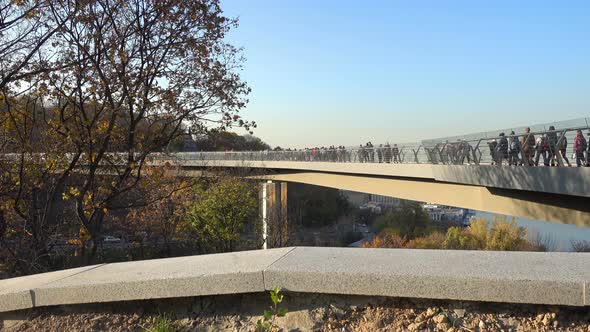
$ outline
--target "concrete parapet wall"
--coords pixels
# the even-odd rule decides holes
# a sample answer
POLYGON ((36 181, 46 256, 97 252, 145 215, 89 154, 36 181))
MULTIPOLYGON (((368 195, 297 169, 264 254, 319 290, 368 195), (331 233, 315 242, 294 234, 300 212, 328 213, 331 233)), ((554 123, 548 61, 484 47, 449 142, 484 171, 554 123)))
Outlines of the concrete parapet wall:
POLYGON ((288 291, 353 295, 362 295, 498 302, 590 306, 590 253, 548 253, 381 249, 325 248, 295 247, 142 261, 99 265, 4 280, 0 280, 0 312, 4 312, 44 306, 213 295, 261 292, 279 286, 288 291))

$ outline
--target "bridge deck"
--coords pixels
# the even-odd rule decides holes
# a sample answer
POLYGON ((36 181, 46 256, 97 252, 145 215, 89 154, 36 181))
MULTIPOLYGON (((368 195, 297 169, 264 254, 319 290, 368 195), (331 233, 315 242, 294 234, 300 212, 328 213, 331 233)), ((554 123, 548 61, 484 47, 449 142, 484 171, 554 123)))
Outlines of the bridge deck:
POLYGON ((377 176, 432 181, 497 188, 558 194, 575 196, 590 197, 590 168, 544 167, 504 166, 480 165, 442 165, 420 164, 346 163, 287 161, 265 161, 207 160, 164 160, 154 161, 154 164, 169 162, 177 164, 183 167, 231 167, 277 170, 327 172, 341 174, 377 176))
POLYGON ((586 226, 590 226, 590 168, 502 166, 446 165, 413 164, 345 163, 291 161, 213 160, 202 160, 175 158, 162 159, 152 160, 151 165, 156 167, 165 164, 173 164, 180 167, 185 176, 200 176, 204 170, 219 168, 239 169, 242 176, 258 179, 301 183, 395 197, 402 199, 427 202, 531 219, 586 226))
POLYGON ((90 303, 241 293, 260 292, 279 286, 289 291, 302 292, 440 299, 585 306, 590 306, 590 253, 559 253, 376 249, 326 248, 296 247, 142 261, 99 265, 17 278, 0 280, 0 312, 55 305, 90 303))

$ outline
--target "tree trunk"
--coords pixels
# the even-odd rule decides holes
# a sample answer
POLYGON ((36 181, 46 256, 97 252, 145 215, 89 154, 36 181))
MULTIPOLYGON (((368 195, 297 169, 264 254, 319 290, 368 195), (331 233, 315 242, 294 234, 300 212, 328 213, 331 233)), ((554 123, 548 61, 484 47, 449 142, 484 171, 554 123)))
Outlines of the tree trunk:
POLYGON ((91 245, 90 250, 90 251, 86 257, 85 261, 85 265, 89 265, 93 264, 94 261, 96 256, 97 248, 97 242, 96 237, 92 236, 90 240, 89 240, 91 245))

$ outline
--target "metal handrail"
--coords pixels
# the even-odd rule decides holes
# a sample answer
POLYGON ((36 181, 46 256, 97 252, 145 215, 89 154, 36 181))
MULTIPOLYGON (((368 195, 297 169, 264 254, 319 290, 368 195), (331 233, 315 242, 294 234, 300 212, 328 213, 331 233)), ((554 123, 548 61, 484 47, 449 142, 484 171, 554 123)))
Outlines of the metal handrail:
MULTIPOLYGON (((559 166, 564 166, 564 159, 559 148, 567 134, 579 130, 589 130, 590 126, 576 127, 493 137, 489 137, 451 142, 430 142, 426 144, 409 144, 397 146, 397 153, 394 153, 394 146, 389 145, 381 146, 368 146, 353 148, 320 148, 293 150, 235 151, 157 153, 151 154, 151 160, 175 158, 189 160, 227 160, 250 161, 296 161, 319 162, 355 163, 395 163, 418 164, 422 163, 463 165, 468 164, 480 165, 493 163, 502 164, 506 157, 495 150, 490 150, 488 157, 481 149, 481 143, 485 141, 489 142, 504 138, 510 141, 515 138, 526 143, 531 136, 546 135, 550 133, 560 133, 554 145, 549 143, 549 159, 535 144, 534 157, 536 162, 543 155, 543 164, 549 164, 553 161, 559 166), (406 151, 412 151, 414 158, 406 159, 406 151), (484 160, 484 156, 491 158, 484 160)), ((525 148, 519 141, 520 147, 515 159, 511 158, 508 160, 519 165, 529 166, 530 160, 524 152, 525 148)), ((19 154, 10 154, 3 154, 3 158, 17 158, 19 154)), ((111 156, 124 158, 125 153, 111 153, 111 156)), ((590 162, 587 155, 582 163, 590 162)), ((45 154, 39 153, 40 158, 45 154)))
MULTIPOLYGON (((208 160, 228 160, 287 161, 329 162, 386 163, 417 163, 450 164, 461 165, 466 164, 482 165, 484 154, 481 149, 481 142, 486 141, 491 141, 504 138, 509 141, 516 138, 520 147, 513 163, 520 165, 528 165, 527 157, 524 152, 524 146, 519 142, 523 137, 525 143, 530 136, 539 135, 545 135, 551 133, 564 133, 558 136, 554 146, 550 143, 550 159, 554 158, 558 166, 564 165, 561 155, 557 149, 562 143, 567 134, 577 130, 589 130, 589 126, 555 130, 539 131, 535 132, 467 140, 459 140, 455 142, 441 142, 437 143, 431 142, 428 146, 421 144, 397 146, 398 150, 395 154, 393 146, 368 146, 357 148, 320 148, 293 150, 241 151, 203 152, 183 152, 173 154, 183 159, 193 160, 197 159, 208 160), (410 149, 414 156, 413 160, 406 160, 406 153, 410 149)), ((499 151, 490 151, 491 163, 506 159, 506 155, 498 158, 499 151)), ((544 163, 552 161, 547 161, 544 155, 544 163)))

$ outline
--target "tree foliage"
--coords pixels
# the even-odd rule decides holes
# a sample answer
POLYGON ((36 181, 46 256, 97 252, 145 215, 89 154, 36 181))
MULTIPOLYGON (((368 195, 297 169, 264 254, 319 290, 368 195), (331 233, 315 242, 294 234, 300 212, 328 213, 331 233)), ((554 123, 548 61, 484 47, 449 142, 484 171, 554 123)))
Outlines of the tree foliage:
POLYGON ((367 248, 405 248, 408 242, 407 239, 400 236, 394 233, 389 232, 385 230, 378 234, 380 235, 374 237, 371 241, 363 243, 362 247, 367 248))
MULTIPOLYGON (((55 53, 52 49, 52 42, 68 21, 75 17, 77 6, 71 6, 67 11, 63 11, 58 15, 47 15, 56 9, 57 1, 43 0, 29 0, 25 1, 5 0, 0 0, 0 91, 40 73, 46 73, 60 68, 52 68, 48 66, 49 60, 55 53)), ((71 64, 63 64, 59 67, 66 67, 71 64)))
POLYGON ((58 232, 58 223, 75 224, 88 239, 80 242, 89 244, 88 261, 93 259, 107 216, 114 211, 144 204, 134 195, 145 173, 149 154, 165 150, 175 138, 188 133, 197 134, 210 127, 224 130, 232 126, 243 126, 248 130, 256 125, 242 119, 238 112, 246 105, 249 89, 238 73, 242 61, 240 50, 225 42, 225 34, 238 24, 236 20, 224 16, 217 0, 183 1, 179 0, 79 1, 75 0, 31 1, 0 0, 0 128, 0 153, 4 156, 0 162, 0 211, 5 221, 0 238, 10 255, 24 257, 23 243, 6 240, 5 234, 18 234, 32 249, 29 262, 37 262, 49 252, 49 238, 58 232), (60 217, 64 211, 71 211, 73 215, 60 217), (64 209, 64 201, 69 203, 72 209, 64 209))
POLYGON ((309 185, 297 184, 289 184, 289 202, 291 211, 295 216, 295 220, 298 220, 300 224, 306 227, 319 227, 329 225, 335 223, 339 218, 347 213, 351 209, 347 199, 343 196, 339 190, 335 189, 309 185))
POLYGON ((257 218, 258 209, 257 194, 257 185, 238 178, 222 177, 207 185, 200 185, 197 189, 196 202, 189 209, 186 216, 188 223, 191 227, 191 232, 206 252, 223 252, 232 251, 240 239, 241 234, 246 223, 257 218))
POLYGON ((399 228, 391 227, 385 228, 370 242, 363 247, 398 248, 429 249, 483 250, 508 251, 543 251, 547 248, 526 240, 526 230, 515 223, 514 219, 509 220, 505 217, 497 217, 491 223, 487 220, 482 218, 478 219, 472 221, 470 226, 466 228, 456 227, 451 227, 444 233, 436 231, 407 240, 406 236, 413 233, 407 233, 400 237, 399 228))
POLYGON ((448 249, 462 249, 466 250, 469 249, 473 249, 477 247, 474 240, 473 235, 464 232, 462 228, 458 227, 452 227, 447 230, 446 236, 443 243, 442 242, 442 247, 448 249))
POLYGON ((182 178, 174 174, 166 174, 166 169, 158 168, 150 170, 149 174, 145 176, 138 191, 142 196, 143 205, 129 210, 121 224, 126 229, 128 234, 136 234, 136 240, 144 240, 144 237, 161 244, 163 251, 167 256, 171 256, 171 248, 174 241, 182 241, 187 239, 187 228, 185 214, 197 199, 197 188, 202 178, 182 178))
POLYGON ((457 227, 453 227, 448 230, 442 248, 449 249, 492 250, 508 251, 512 251, 528 249, 534 249, 532 245, 525 240, 526 230, 522 227, 517 226, 514 219, 509 220, 504 217, 503 218, 497 217, 491 223, 485 219, 481 218, 472 221, 470 226, 466 229, 462 229, 457 227))
POLYGON ((405 248, 416 249, 443 249, 443 242, 445 238, 445 235, 439 232, 434 232, 422 237, 418 237, 414 239, 408 241, 405 248))
POLYGON ((373 224, 375 220, 379 217, 379 214, 374 211, 373 209, 366 208, 362 209, 358 208, 354 210, 354 217, 358 223, 365 224, 373 224))
POLYGON ((391 211, 377 218, 375 222, 375 227, 378 232, 380 232, 386 229, 390 232, 406 238, 411 239, 429 234, 431 232, 433 224, 429 216, 418 203, 406 203, 396 210, 391 211))
POLYGON ((239 135, 234 132, 211 130, 196 140, 195 144, 198 151, 256 151, 269 150, 270 146, 259 138, 251 135, 239 135))

